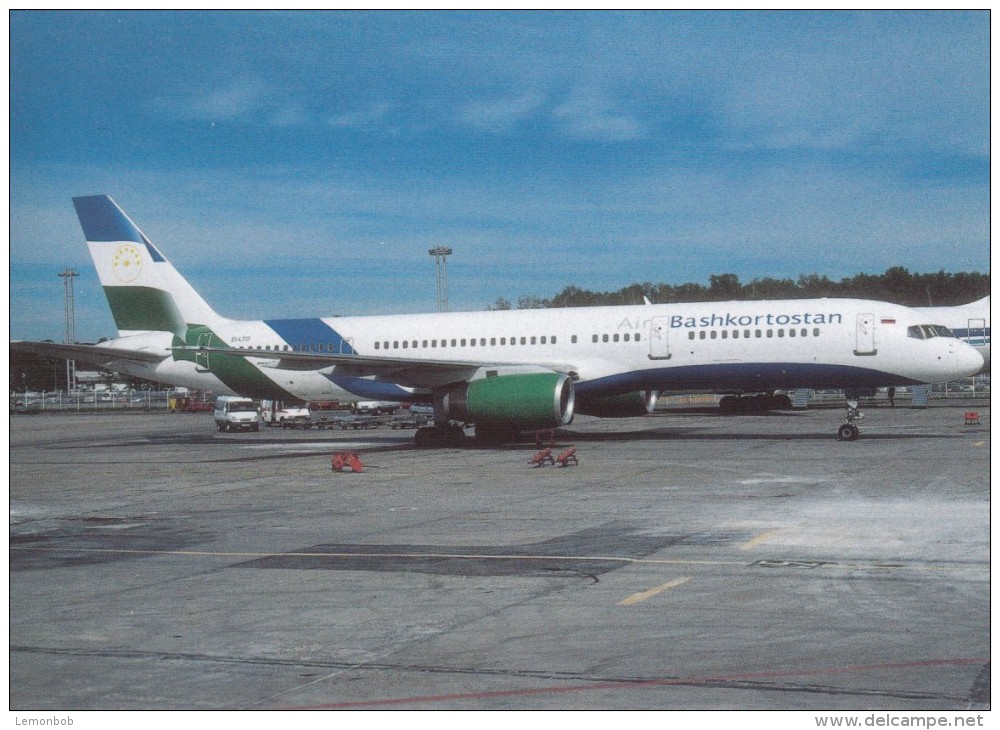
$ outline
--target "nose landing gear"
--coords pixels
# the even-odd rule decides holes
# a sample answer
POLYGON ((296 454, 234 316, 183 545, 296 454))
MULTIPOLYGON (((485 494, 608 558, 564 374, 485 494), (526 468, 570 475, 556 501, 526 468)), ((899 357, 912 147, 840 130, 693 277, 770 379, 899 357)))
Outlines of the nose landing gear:
POLYGON ((857 439, 859 435, 859 429, 854 423, 863 419, 865 415, 858 409, 858 401, 850 399, 847 402, 847 412, 845 416, 843 424, 839 427, 837 436, 840 441, 853 441, 857 439))

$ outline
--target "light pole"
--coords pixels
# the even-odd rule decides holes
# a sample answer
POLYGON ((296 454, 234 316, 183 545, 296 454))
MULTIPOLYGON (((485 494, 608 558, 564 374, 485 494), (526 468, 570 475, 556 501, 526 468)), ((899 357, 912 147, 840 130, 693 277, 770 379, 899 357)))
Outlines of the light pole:
MULTIPOLYGON (((73 286, 73 279, 79 275, 74 269, 66 269, 58 275, 64 279, 65 302, 65 323, 64 344, 75 344, 75 314, 73 286)), ((67 359, 66 364, 67 392, 75 390, 75 360, 67 359)))
POLYGON ((438 311, 448 311, 447 284, 447 268, 446 262, 447 256, 453 253, 453 249, 442 246, 438 246, 429 250, 429 255, 434 256, 435 260, 437 277, 437 305, 438 311))

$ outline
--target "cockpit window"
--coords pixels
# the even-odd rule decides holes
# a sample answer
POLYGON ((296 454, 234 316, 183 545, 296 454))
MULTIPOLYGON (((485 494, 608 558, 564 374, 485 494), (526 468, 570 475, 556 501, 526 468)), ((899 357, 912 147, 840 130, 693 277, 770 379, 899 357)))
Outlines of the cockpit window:
POLYGON ((941 325, 916 325, 908 327, 907 333, 909 337, 919 339, 929 339, 935 337, 946 337, 953 338, 957 337, 946 327, 941 325))

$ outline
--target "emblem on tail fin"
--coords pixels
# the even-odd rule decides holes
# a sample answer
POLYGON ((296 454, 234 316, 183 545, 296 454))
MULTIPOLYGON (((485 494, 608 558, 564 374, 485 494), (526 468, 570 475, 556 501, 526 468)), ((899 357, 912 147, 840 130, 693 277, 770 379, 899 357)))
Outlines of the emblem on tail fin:
POLYGON ((142 266, 142 257, 140 251, 135 245, 129 244, 125 244, 120 246, 115 250, 112 261, 112 270, 115 276, 121 281, 127 283, 134 281, 138 277, 141 272, 142 266))

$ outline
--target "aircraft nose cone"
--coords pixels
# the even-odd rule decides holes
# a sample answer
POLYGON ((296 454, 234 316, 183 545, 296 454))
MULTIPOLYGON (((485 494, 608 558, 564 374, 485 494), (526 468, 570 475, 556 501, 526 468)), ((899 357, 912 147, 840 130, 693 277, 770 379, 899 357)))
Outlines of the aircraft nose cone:
POLYGON ((959 364, 963 371, 965 377, 971 377, 983 371, 985 366, 985 359, 983 355, 973 347, 969 345, 964 345, 958 354, 959 364))

